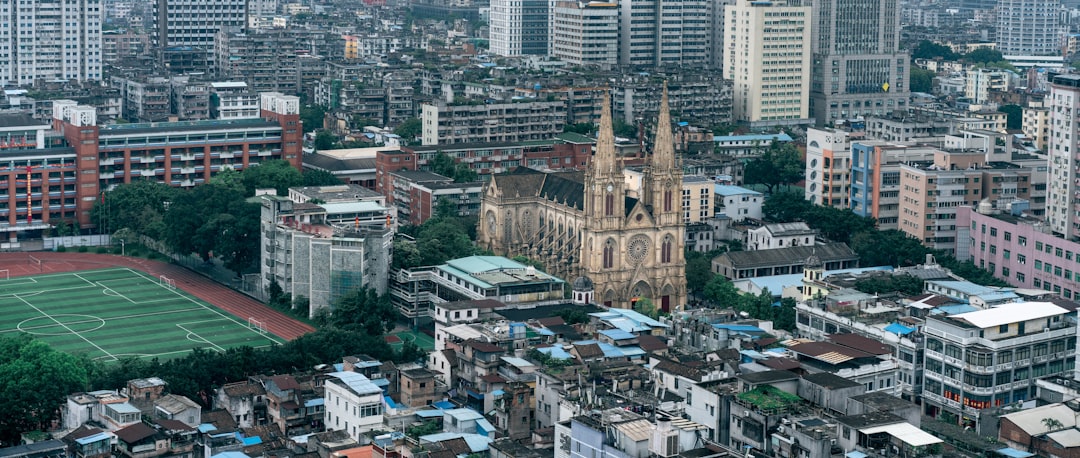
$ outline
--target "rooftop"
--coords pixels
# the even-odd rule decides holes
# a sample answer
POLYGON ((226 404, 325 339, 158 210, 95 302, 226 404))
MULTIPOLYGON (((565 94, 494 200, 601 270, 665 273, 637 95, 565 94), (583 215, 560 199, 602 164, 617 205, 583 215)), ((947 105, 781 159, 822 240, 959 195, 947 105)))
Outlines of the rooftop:
POLYGON ((1014 323, 1040 319, 1069 313, 1066 309, 1049 302, 1027 302, 1023 303, 1009 303, 993 308, 949 316, 950 319, 960 321, 982 329, 1014 323))
POLYGON ((738 186, 730 185, 722 185, 718 184, 714 186, 714 193, 717 195, 727 196, 734 195, 754 195, 761 196, 763 193, 738 186))
POLYGON ((439 268, 481 288, 492 288, 496 286, 506 284, 545 283, 550 282, 561 283, 562 280, 534 268, 500 256, 472 256, 448 261, 439 268))
POLYGON ((762 410, 772 410, 783 409, 801 402, 802 400, 799 396, 785 392, 770 385, 764 385, 753 388, 755 389, 737 395, 738 399, 762 410))
POLYGON ((341 384, 360 396, 375 394, 381 394, 382 390, 373 383, 365 376, 359 373, 353 372, 335 372, 327 375, 337 378, 341 384))
POLYGON ((194 131, 221 130, 234 130, 254 128, 280 128, 279 124, 261 119, 238 119, 234 120, 210 120, 163 122, 112 124, 100 127, 100 137, 118 135, 161 133, 174 133, 194 131))

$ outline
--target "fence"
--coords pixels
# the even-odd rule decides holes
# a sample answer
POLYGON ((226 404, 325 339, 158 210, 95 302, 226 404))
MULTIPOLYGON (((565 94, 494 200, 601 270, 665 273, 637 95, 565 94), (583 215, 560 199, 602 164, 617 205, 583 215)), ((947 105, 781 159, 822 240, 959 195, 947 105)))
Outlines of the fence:
POLYGON ((43 238, 43 250, 53 250, 60 246, 68 247, 89 246, 106 246, 111 244, 111 236, 107 234, 102 234, 98 235, 82 235, 78 236, 46 237, 43 238))
POLYGON ((177 264, 224 285, 241 292, 255 299, 263 302, 267 302, 267 293, 263 290, 259 274, 247 274, 242 276, 223 266, 219 259, 211 259, 205 262, 201 257, 194 255, 180 255, 174 253, 162 242, 143 236, 140 239, 140 243, 153 250, 167 255, 177 264))

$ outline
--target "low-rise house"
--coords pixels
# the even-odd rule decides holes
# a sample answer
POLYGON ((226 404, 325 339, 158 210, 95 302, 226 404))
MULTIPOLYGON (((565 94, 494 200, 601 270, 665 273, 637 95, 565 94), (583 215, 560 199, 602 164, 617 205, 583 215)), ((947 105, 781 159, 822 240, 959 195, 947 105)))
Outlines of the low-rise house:
POLYGON ((266 392, 262 385, 249 379, 241 382, 228 383, 218 388, 213 404, 215 408, 225 409, 233 415, 237 424, 242 427, 266 424, 268 420, 266 397, 266 392))
POLYGON ((362 434, 379 428, 383 422, 383 391, 362 374, 354 372, 335 372, 330 374, 324 383, 325 417, 326 430, 337 430, 344 431, 352 438, 358 440, 362 434))
POLYGON ((201 406, 184 396, 173 394, 169 394, 154 402, 155 412, 155 417, 160 418, 180 421, 189 426, 194 427, 201 424, 201 406))
POLYGON ((712 272, 732 280, 748 278, 802 273, 808 257, 815 256, 822 262, 825 270, 849 269, 858 267, 859 256, 844 243, 829 243, 815 246, 800 246, 762 250, 726 252, 712 260, 712 272))

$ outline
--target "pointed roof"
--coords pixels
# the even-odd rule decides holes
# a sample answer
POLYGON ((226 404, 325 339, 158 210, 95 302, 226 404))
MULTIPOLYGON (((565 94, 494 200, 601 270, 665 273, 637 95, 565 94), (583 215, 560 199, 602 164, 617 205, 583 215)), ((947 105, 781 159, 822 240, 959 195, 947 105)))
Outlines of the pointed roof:
POLYGON ((669 170, 675 167, 674 139, 672 134, 667 82, 665 81, 663 87, 662 98, 656 126, 655 139, 651 164, 655 170, 669 170))
POLYGON ((595 155, 591 163, 594 172, 594 176, 601 174, 613 173, 618 170, 621 174, 621 169, 616 169, 616 161, 615 140, 612 117, 610 92, 605 91, 602 108, 601 117, 595 155))

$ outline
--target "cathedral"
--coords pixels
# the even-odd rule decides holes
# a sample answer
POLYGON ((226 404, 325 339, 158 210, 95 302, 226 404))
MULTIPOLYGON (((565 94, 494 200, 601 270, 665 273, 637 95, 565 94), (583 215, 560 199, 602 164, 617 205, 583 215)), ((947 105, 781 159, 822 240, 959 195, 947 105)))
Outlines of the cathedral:
POLYGON ((522 255, 542 263, 548 273, 573 281, 575 285, 593 285, 594 301, 609 307, 630 308, 637 299, 647 298, 665 312, 685 307, 687 297, 684 249, 684 226, 682 206, 682 170, 675 156, 666 85, 656 126, 653 152, 643 172, 641 189, 628 189, 623 162, 616 154, 609 95, 605 97, 595 152, 586 171, 544 172, 522 168, 492 177, 483 194, 478 232, 478 245, 497 254, 510 257, 522 255))

